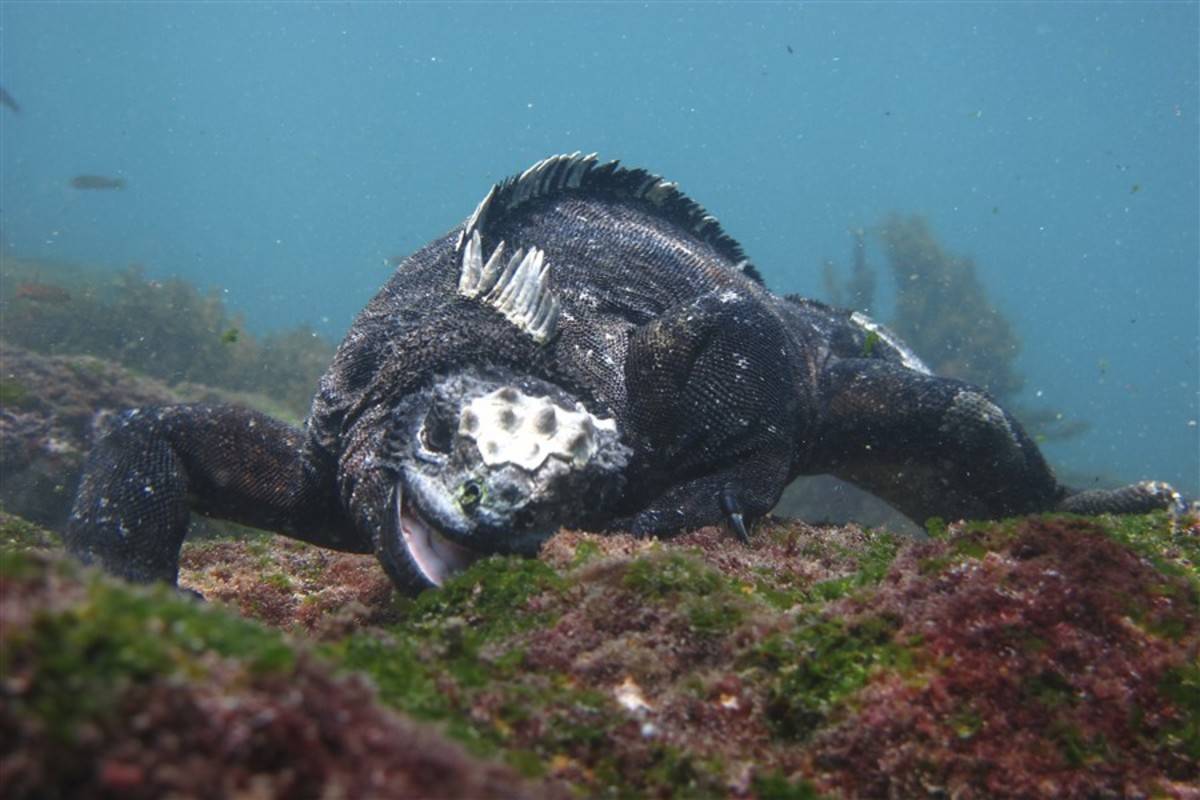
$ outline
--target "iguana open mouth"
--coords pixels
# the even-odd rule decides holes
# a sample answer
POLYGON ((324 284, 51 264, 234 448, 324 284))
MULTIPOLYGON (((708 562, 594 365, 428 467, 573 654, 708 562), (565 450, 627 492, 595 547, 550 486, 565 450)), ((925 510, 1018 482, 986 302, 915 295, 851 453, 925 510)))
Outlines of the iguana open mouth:
POLYGON ((440 587, 450 576, 465 569, 484 555, 457 544, 445 537, 419 513, 398 486, 396 492, 396 516, 399 538, 403 544, 413 564, 427 580, 440 587))

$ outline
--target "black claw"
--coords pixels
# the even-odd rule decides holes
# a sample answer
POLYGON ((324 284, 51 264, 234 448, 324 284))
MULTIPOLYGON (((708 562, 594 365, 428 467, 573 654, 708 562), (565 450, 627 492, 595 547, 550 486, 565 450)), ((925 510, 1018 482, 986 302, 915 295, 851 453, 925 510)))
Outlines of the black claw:
POLYGON ((718 499, 721 510, 726 517, 728 522, 742 543, 749 545, 749 537, 741 508, 736 496, 731 489, 726 488, 719 493, 718 499))

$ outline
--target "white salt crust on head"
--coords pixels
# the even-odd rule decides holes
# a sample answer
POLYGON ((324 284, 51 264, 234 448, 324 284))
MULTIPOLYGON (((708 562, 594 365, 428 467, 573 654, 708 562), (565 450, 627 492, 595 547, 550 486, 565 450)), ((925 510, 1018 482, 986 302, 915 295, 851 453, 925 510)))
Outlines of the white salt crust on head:
POLYGON ((530 396, 513 387, 505 387, 472 400, 460 413, 459 433, 475 441, 484 462, 489 466, 508 463, 534 473, 550 456, 557 456, 576 467, 585 465, 597 451, 597 435, 600 430, 616 431, 615 420, 595 417, 580 406, 574 411, 563 409, 548 398, 530 396))

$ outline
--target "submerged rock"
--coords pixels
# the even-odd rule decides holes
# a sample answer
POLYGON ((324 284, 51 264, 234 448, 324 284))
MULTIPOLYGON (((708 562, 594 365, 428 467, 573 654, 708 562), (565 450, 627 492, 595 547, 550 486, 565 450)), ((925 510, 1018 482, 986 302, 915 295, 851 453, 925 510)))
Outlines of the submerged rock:
POLYGON ((1127 518, 1028 517, 1001 523, 958 524, 931 540, 917 541, 857 529, 765 521, 745 547, 722 529, 703 529, 667 542, 564 531, 548 542, 538 560, 491 558, 415 600, 396 598, 372 558, 335 554, 273 537, 210 541, 185 546, 181 581, 213 601, 200 606, 164 590, 133 589, 67 565, 27 532, 6 537, 0 571, 1 740, 0 788, 4 797, 180 791, 303 793, 448 796, 545 796, 558 792, 633 797, 997 797, 1198 796, 1200 782, 1200 526, 1153 515, 1127 518), (427 722, 468 746, 471 756, 423 726, 427 722))
POLYGON ((6 551, 0 561, 0 742, 0 792, 5 798, 176 797, 568 798, 563 788, 524 780, 509 767, 471 754, 428 725, 412 722, 383 707, 362 676, 334 676, 331 667, 277 634, 162 588, 151 590, 121 586, 41 552, 6 551))
POLYGON ((168 384, 105 359, 84 355, 47 355, 0 340, 0 485, 0 503, 11 512, 58 530, 64 525, 76 491, 85 456, 114 413, 130 408, 186 402, 238 402, 272 412, 279 409, 263 397, 191 383, 168 384))
POLYGON ((83 461, 97 433, 97 428, 109 414, 124 408, 178 402, 180 397, 159 381, 142 377, 109 362, 88 356, 46 356, 0 340, 0 361, 4 366, 0 381, 0 502, 11 511, 57 529, 65 522, 77 485, 83 461))

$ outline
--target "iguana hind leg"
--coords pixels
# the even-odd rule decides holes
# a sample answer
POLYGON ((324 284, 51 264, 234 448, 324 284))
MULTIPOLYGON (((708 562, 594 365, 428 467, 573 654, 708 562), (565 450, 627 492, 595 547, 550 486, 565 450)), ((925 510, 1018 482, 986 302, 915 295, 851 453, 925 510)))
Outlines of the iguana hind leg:
POLYGON ((1065 495, 1033 441, 1012 416, 998 406, 983 390, 969 384, 916 371, 896 362, 873 359, 841 359, 825 369, 821 383, 821 421, 813 458, 814 466, 858 485, 892 504, 920 525, 929 517, 993 517, 1051 509, 1065 495))
POLYGON ((999 407, 983 390, 963 382, 925 374, 891 361, 846 358, 831 365, 823 374, 821 389, 823 412, 814 461, 833 474, 858 485, 884 499, 920 524, 930 517, 991 517, 1052 510, 1082 513, 1143 513, 1157 509, 1169 509, 1181 513, 1189 508, 1178 493, 1165 483, 1148 481, 1120 488, 1073 492, 1057 482, 1039 450, 1014 417, 999 407))
POLYGON ((131 580, 176 582, 180 549, 187 530, 190 510, 344 550, 371 552, 337 514, 332 477, 324 478, 306 457, 301 432, 263 414, 232 406, 183 405, 133 410, 122 413, 91 449, 66 532, 67 549, 86 562, 99 561, 107 570, 131 580))

